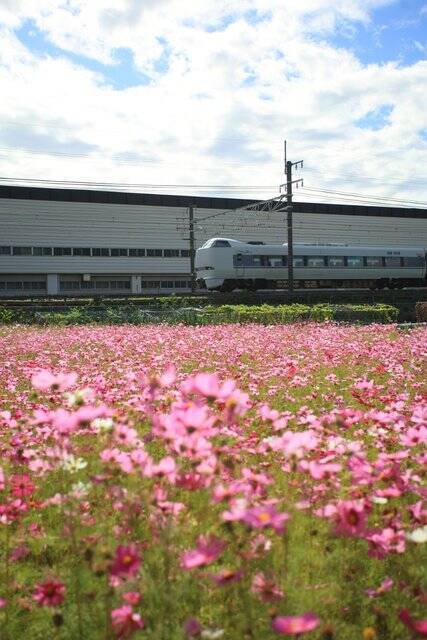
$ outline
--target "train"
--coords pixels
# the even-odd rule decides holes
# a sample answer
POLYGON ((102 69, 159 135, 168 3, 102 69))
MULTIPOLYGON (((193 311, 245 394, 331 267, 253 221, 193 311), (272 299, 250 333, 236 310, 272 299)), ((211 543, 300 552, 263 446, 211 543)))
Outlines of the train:
MULTIPOLYGON (((373 290, 387 288, 426 287, 426 249, 413 247, 363 246, 354 246, 330 243, 332 244, 293 244, 293 279, 295 288, 368 288, 373 290)), ((198 287, 210 291, 230 292, 234 290, 248 290, 252 291, 287 288, 289 284, 288 279, 288 244, 267 244, 260 241, 245 242, 233 239, 220 237, 207 240, 196 252, 195 258, 196 280, 198 287)))

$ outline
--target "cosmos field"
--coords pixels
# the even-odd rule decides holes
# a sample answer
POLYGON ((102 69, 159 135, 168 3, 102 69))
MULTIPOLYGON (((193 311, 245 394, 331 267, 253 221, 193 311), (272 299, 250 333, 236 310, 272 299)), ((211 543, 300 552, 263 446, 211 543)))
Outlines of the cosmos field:
POLYGON ((30 328, 15 326, 0 327, 0 635, 2 639, 108 640, 116 638, 183 640, 188 638, 268 640, 283 637, 403 640, 427 635, 427 518, 425 481, 427 428, 426 364, 427 328, 400 330, 392 325, 350 326, 312 323, 270 327, 257 325, 30 328))

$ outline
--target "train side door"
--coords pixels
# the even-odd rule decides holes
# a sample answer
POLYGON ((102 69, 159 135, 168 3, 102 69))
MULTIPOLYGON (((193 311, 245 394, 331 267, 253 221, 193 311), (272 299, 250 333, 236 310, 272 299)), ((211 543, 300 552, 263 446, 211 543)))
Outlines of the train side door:
POLYGON ((235 255, 234 256, 234 264, 235 268, 236 278, 240 278, 244 277, 244 275, 245 271, 243 253, 239 253, 235 255))

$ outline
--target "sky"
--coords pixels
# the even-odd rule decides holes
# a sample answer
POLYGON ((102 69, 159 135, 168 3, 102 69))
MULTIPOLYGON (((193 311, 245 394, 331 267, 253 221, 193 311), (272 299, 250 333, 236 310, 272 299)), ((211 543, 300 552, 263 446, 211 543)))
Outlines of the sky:
POLYGON ((304 160, 304 168, 294 175, 305 181, 294 197, 300 200, 381 203, 427 206, 427 0, 89 0, 0 0, 0 183, 69 184, 147 192, 217 195, 267 199, 277 195, 284 180, 284 139, 289 160, 304 160))

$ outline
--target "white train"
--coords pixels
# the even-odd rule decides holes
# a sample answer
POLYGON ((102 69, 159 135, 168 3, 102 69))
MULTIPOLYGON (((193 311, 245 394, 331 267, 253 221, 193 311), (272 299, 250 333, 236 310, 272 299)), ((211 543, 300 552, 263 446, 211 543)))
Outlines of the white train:
MULTIPOLYGON (((370 247, 339 245, 296 244, 293 248, 293 274, 295 287, 348 287, 380 289, 385 287, 394 288, 411 286, 426 286, 426 250, 422 248, 384 247, 370 247)), ((288 250, 286 244, 271 245, 260 242, 244 242, 227 238, 212 238, 205 242, 201 248, 196 251, 195 263, 198 286, 209 290, 230 291, 237 289, 253 290, 284 288, 288 287, 288 250)))

